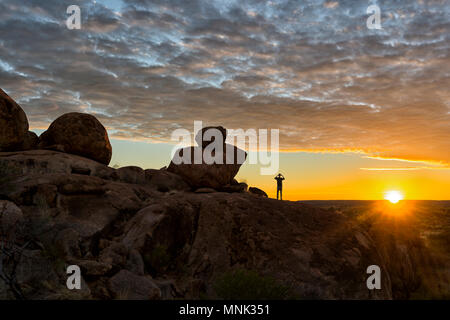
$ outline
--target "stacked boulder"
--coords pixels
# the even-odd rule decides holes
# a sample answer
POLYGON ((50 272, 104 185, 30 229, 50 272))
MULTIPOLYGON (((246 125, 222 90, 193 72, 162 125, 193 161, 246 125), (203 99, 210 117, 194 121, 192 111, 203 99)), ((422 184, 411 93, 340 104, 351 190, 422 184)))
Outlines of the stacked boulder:
POLYGON ((238 148, 225 142, 227 134, 227 130, 222 127, 205 127, 197 133, 195 140, 198 145, 184 148, 177 150, 167 170, 180 176, 194 189, 201 188, 212 188, 218 190, 235 184, 234 178, 238 172, 240 167, 245 161, 247 154, 244 150, 238 148))

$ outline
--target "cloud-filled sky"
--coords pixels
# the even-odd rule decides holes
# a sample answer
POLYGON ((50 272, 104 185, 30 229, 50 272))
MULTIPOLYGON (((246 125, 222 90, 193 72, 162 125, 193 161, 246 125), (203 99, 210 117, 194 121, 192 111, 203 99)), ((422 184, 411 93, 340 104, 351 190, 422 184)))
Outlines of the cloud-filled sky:
POLYGON ((370 156, 441 162, 444 166, 450 163, 450 1, 366 1, 358 0, 324 1, 189 0, 35 1, 0 0, 0 84, 26 111, 32 128, 45 129, 57 116, 73 111, 94 113, 108 129, 111 138, 168 141, 173 130, 182 127, 192 130, 194 120, 201 120, 208 125, 219 124, 229 128, 280 128, 280 146, 284 150, 322 151, 327 150, 342 151, 351 150, 364 152, 370 156), (67 7, 72 4, 80 5, 82 24, 81 30, 68 30, 65 24, 67 7), (376 3, 381 9, 382 30, 370 30, 366 27, 367 7, 376 3))

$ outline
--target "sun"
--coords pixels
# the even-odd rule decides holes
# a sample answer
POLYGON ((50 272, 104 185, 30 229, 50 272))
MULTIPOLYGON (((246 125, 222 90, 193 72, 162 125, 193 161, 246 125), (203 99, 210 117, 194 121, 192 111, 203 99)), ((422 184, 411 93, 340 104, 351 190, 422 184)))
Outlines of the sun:
POLYGON ((400 202, 398 201, 403 200, 403 195, 398 191, 393 190, 385 193, 385 197, 384 198, 394 204, 400 202))

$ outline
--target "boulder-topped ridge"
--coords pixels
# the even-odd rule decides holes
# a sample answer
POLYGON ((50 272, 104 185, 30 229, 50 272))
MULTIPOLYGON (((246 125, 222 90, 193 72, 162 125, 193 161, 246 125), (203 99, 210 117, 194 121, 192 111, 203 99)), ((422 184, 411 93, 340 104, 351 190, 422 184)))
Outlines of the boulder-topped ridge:
MULTIPOLYGON (((327 299, 389 299, 393 297, 391 279, 404 283, 404 291, 415 277, 414 264, 409 263, 401 266, 401 279, 394 272, 385 268, 385 258, 380 255, 371 235, 348 218, 335 211, 321 209, 298 203, 265 198, 247 192, 237 193, 218 192, 196 193, 188 189, 175 190, 171 182, 164 187, 171 190, 159 190, 159 183, 167 177, 165 172, 158 176, 160 170, 150 171, 148 183, 128 183, 115 177, 116 170, 81 157, 52 151, 39 150, 13 153, 0 153, 0 168, 10 168, 0 182, 0 214, 0 222, 8 231, 8 242, 21 250, 15 257, 19 266, 16 284, 24 297, 31 299, 115 299, 161 299, 219 297, 216 286, 219 279, 233 270, 252 270, 265 277, 270 277, 291 290, 292 297, 327 299), (83 279, 81 292, 67 290, 65 268, 72 263, 81 267, 83 279), (366 267, 372 264, 379 265, 383 269, 382 290, 369 291, 366 286, 366 267), (82 165, 91 169, 91 175, 74 173, 71 168, 82 165), (158 185, 152 184, 153 179, 159 179, 158 185)), ((0 298, 17 298, 9 286, 0 281, 0 298)), ((12 259, 4 262, 6 273, 11 267, 12 259)), ((391 255, 403 254, 393 245, 391 255)))
MULTIPOLYGON (((384 265, 369 234, 337 213, 294 203, 265 198, 248 193, 197 193, 187 190, 161 192, 151 184, 133 184, 111 179, 111 174, 107 168, 91 167, 95 175, 87 175, 66 172, 82 158, 67 154, 54 160, 65 164, 59 169, 52 162, 44 169, 37 169, 51 151, 28 152, 0 154, 1 166, 19 169, 18 159, 27 155, 28 159, 35 157, 35 167, 30 167, 27 174, 7 175, 1 186, 2 203, 16 212, 18 222, 10 231, 9 237, 24 250, 18 258, 21 273, 17 275, 17 282, 25 298, 82 298, 97 299, 122 298, 147 298, 158 299, 216 297, 215 284, 222 275, 238 268, 254 270, 263 275, 270 276, 292 289, 295 296, 302 298, 392 298, 389 278, 384 278, 382 291, 369 292, 365 286, 365 268, 374 262, 384 265), (83 277, 83 291, 71 292, 66 288, 64 267, 71 264, 80 265, 83 277), (47 286, 39 286, 39 279, 45 279, 47 286), (121 288, 129 294, 121 296, 121 288)), ((9 287, 0 281, 0 297, 8 298, 14 297, 9 287)))
MULTIPOLYGON (((307 205, 267 198, 265 192, 234 180, 242 162, 211 164, 204 163, 176 164, 172 161, 167 169, 147 169, 131 166, 116 169, 108 166, 112 152, 106 130, 94 116, 76 113, 66 114, 55 120, 39 139, 28 132, 28 122, 21 108, 1 90, 0 95, 0 169, 0 299, 180 299, 223 298, 218 283, 228 274, 237 270, 256 272, 262 280, 271 278, 281 288, 289 288, 289 295, 276 298, 361 299, 391 299, 394 295, 391 278, 406 291, 416 277, 413 263, 402 263, 398 272, 386 269, 386 257, 380 254, 370 234, 339 212, 311 207, 307 205), (383 269, 382 290, 369 291, 366 286, 366 267, 372 264, 378 264, 383 269), (66 286, 68 264, 80 266, 82 277, 81 290, 69 290, 66 286)), ((215 140, 178 151, 204 151, 215 140)), ((233 146, 233 156, 247 157, 245 152, 233 146)), ((216 155, 223 159, 231 156, 225 148, 216 155)), ((226 129, 217 126, 225 145, 226 129)), ((390 250, 394 256, 399 253, 395 245, 390 250)))
MULTIPOLYGON (((50 124, 49 128, 38 137, 35 133, 28 131, 28 120, 21 107, 10 97, 0 89, 0 125, 0 151, 14 152, 32 150, 52 150, 79 156, 95 161, 108 166, 112 156, 112 149, 106 129, 95 116, 76 112, 67 113, 59 117, 50 124)), ((170 180, 179 185, 174 189, 199 188, 213 188, 217 190, 239 191, 246 191, 246 187, 233 187, 234 179, 246 157, 248 153, 236 147, 225 143, 227 131, 224 127, 205 127, 197 133, 196 140, 199 146, 179 149, 167 169, 156 174, 152 171, 145 172, 141 168, 129 166, 115 171, 110 178, 130 183, 144 183, 151 179, 154 183, 158 182, 160 190, 170 190, 164 181, 170 180), (221 139, 220 148, 213 150, 211 155, 215 160, 212 164, 204 159, 203 155, 204 149, 209 148, 210 144, 215 142, 217 131, 221 139), (184 155, 190 155, 180 163, 175 160, 184 155), (199 164, 195 158, 199 150, 201 157, 199 164), (160 179, 162 174, 166 179, 160 179)), ((87 167, 72 165, 63 169, 64 163, 49 159, 38 168, 44 170, 49 163, 53 166, 50 172, 62 170, 66 173, 76 173, 88 175, 96 175, 98 167, 101 172, 100 177, 113 169, 99 166, 88 161, 84 161, 87 167)), ((19 170, 36 170, 33 166, 28 164, 22 168, 19 162, 19 170)), ((45 153, 34 153, 41 160, 45 153)), ((30 159, 31 163, 37 159, 30 159)))

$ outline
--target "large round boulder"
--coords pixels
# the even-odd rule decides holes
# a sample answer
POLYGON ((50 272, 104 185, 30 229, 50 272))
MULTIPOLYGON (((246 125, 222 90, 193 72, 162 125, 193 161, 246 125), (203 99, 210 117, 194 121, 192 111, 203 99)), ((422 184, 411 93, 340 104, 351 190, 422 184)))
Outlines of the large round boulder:
POLYGON ((238 148, 233 145, 227 144, 225 142, 227 135, 227 129, 221 126, 217 127, 205 127, 198 131, 196 135, 195 140, 198 145, 177 150, 167 170, 180 176, 194 189, 205 187, 208 188, 219 189, 227 185, 231 185, 235 176, 238 172, 240 167, 245 161, 247 154, 245 151, 238 148))
POLYGON ((180 176, 193 188, 198 188, 205 187, 219 189, 226 185, 230 185, 238 172, 240 167, 245 161, 248 153, 232 145, 225 144, 223 150, 217 151, 211 155, 207 150, 198 146, 179 149, 175 154, 167 170, 180 176))
POLYGON ((24 143, 28 136, 28 132, 29 124, 26 115, 20 106, 1 89, 0 90, 0 151, 14 151, 21 150, 24 143))
POLYGON ((107 132, 103 125, 94 116, 87 114, 74 112, 65 114, 55 120, 45 132, 40 136, 39 147, 45 149, 50 149, 78 155, 95 160, 101 163, 108 165, 111 159, 112 153, 112 149, 107 132))

